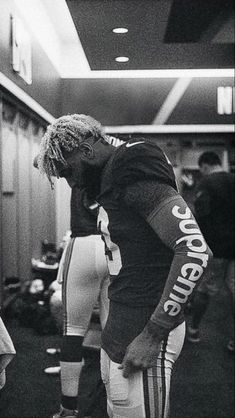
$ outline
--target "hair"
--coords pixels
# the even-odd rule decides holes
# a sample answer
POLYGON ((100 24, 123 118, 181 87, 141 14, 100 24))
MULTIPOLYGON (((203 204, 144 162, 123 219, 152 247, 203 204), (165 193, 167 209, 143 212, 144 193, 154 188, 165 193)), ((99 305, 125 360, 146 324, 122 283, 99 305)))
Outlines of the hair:
POLYGON ((47 176, 53 189, 53 183, 51 177, 55 176, 59 178, 58 169, 58 162, 65 166, 67 165, 66 161, 64 157, 64 152, 72 152, 74 149, 79 148, 80 144, 90 137, 91 137, 96 141, 101 138, 105 138, 104 131, 100 123, 91 117, 83 114, 73 114, 60 117, 47 127, 47 129, 41 141, 40 148, 40 152, 37 158, 38 167, 41 173, 45 173, 47 176))
POLYGON ((198 163, 200 167, 204 164, 208 164, 210 166, 214 166, 221 165, 221 161, 218 155, 214 152, 204 152, 199 158, 198 163))

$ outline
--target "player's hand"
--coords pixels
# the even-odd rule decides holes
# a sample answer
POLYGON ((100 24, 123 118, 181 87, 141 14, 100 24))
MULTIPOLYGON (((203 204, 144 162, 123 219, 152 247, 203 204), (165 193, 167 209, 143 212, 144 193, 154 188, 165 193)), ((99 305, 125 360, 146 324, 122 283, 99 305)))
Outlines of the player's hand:
POLYGON ((126 379, 131 374, 139 370, 144 370, 156 366, 158 357, 161 347, 162 337, 162 333, 156 334, 156 332, 152 333, 146 326, 143 331, 131 342, 127 348, 122 364, 119 367, 119 369, 123 369, 123 375, 126 379))

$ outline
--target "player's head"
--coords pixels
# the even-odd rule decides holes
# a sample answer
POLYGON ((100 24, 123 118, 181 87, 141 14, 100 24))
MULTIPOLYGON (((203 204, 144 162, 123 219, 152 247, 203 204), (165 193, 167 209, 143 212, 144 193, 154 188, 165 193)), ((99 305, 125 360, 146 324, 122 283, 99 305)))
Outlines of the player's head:
POLYGON ((95 166, 100 163, 100 159, 96 158, 100 155, 100 147, 97 146, 98 143, 106 144, 104 130, 99 122, 89 116, 81 114, 74 114, 61 117, 55 120, 48 128, 41 141, 40 152, 37 160, 40 171, 46 174, 52 185, 52 177, 65 177, 71 186, 71 182, 79 184, 82 176, 87 165, 91 165, 95 166))
POLYGON ((219 157, 214 151, 208 152, 210 151, 202 153, 199 158, 198 163, 201 173, 205 175, 208 174, 216 168, 219 167, 220 169, 221 165, 221 161, 219 157))

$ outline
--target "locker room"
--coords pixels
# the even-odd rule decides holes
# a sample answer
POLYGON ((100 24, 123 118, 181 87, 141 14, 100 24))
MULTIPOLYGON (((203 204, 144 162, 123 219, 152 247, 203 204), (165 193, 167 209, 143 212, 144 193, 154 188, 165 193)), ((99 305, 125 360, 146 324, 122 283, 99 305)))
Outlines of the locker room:
MULTIPOLYGON (((61 289, 57 282, 63 257, 69 246, 71 230, 71 189, 64 178, 55 178, 53 189, 47 176, 38 170, 35 161, 41 151, 41 144, 48 127, 64 115, 82 114, 89 115, 101 123, 107 136, 120 139, 124 144, 152 140, 163 152, 171 162, 179 193, 195 216, 197 191, 203 179, 198 158, 205 153, 215 153, 219 158, 221 172, 235 175, 234 112, 235 108, 234 83, 234 6, 232 1, 154 0, 104 0, 0 0, 0 267, 0 324, 2 347, 0 341, 0 418, 41 418, 58 417, 100 418, 134 416, 160 418, 156 411, 145 410, 145 415, 121 415, 117 412, 107 410, 107 395, 100 374, 100 362, 102 321, 99 305, 101 296, 97 297, 81 347, 83 359, 78 392, 78 408, 69 407, 71 399, 63 406, 64 395, 61 368, 61 357, 63 318, 61 300, 57 301, 56 296, 61 289), (5 354, 4 336, 7 332, 15 351, 7 366, 1 366, 1 360, 5 354)), ((163 412, 162 418, 232 418, 234 414, 234 313, 228 288, 223 284, 218 293, 211 298, 200 325, 200 337, 191 341, 186 336, 180 356, 173 369, 170 394, 171 413, 163 412)), ((185 316, 190 315, 193 303, 188 302, 185 316)))

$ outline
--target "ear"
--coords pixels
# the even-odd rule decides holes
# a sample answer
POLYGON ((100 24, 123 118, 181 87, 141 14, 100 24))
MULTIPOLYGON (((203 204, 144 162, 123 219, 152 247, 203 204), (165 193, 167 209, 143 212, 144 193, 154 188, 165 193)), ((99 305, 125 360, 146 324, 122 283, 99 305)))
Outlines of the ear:
POLYGON ((38 168, 38 159, 39 155, 38 155, 34 157, 33 162, 33 166, 36 168, 38 168))
POLYGON ((86 158, 87 159, 93 159, 94 157, 94 151, 93 147, 90 143, 86 142, 82 142, 80 146, 80 150, 82 154, 82 156, 86 158))

